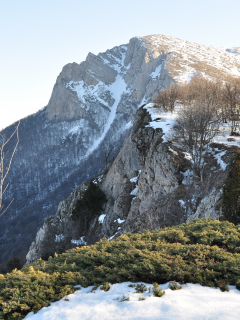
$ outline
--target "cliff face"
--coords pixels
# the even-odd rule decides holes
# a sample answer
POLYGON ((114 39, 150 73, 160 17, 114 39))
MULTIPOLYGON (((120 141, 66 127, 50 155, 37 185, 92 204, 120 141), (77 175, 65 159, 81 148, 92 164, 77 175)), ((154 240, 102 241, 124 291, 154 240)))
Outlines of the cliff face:
MULTIPOLYGON (((222 77, 222 74, 236 74, 240 68, 240 57, 238 48, 228 51, 224 48, 207 47, 161 35, 132 38, 128 44, 119 46, 100 54, 96 55, 89 53, 85 61, 79 64, 71 63, 65 66, 57 79, 48 105, 37 113, 22 120, 19 131, 20 135, 20 143, 13 161, 8 181, 10 186, 5 196, 6 205, 14 197, 14 201, 7 213, 1 218, 0 233, 0 253, 1 261, 6 261, 9 256, 15 257, 26 252, 38 229, 47 217, 54 214, 60 201, 64 199, 83 182, 100 173, 104 166, 101 159, 110 146, 114 146, 112 154, 116 156, 134 119, 137 108, 142 104, 149 101, 157 90, 169 85, 173 81, 185 81, 198 71, 213 77, 222 77)), ((153 172, 147 169, 146 173, 142 172, 139 177, 140 186, 145 188, 143 179, 157 179, 160 173, 157 169, 153 172)), ((141 199, 140 212, 144 212, 144 204, 150 201, 149 190, 146 189, 139 199, 137 195, 131 206, 135 206, 141 199)), ((128 150, 133 156, 131 161, 135 161, 134 152, 140 152, 140 159, 145 154, 140 146, 146 142, 143 134, 141 140, 137 139, 135 151, 128 150)), ((142 170, 137 161, 133 171, 126 176, 131 178, 138 175, 137 170, 142 170)), ((166 178, 166 184, 161 192, 165 194, 175 187, 174 181, 170 188, 166 178)), ((3 130, 7 137, 13 130, 13 125, 3 130)), ((156 138, 156 133, 152 136, 150 128, 148 140, 156 138)), ((149 167, 157 167, 149 157, 149 167)), ((148 146, 143 147, 150 152, 155 151, 148 146)), ((124 156, 121 161, 118 166, 124 165, 124 156)), ((104 190, 108 193, 108 188, 103 184, 104 190)), ((126 188, 132 185, 127 181, 126 188)), ((117 187, 113 185, 113 189, 117 192, 117 187)))
MULTIPOLYGON (((128 45, 119 46, 100 54, 96 56, 90 53, 82 64, 73 63, 65 66, 57 79, 49 103, 44 109, 33 115, 21 120, 20 131, 20 143, 13 161, 9 178, 10 186, 5 196, 6 205, 14 196, 14 201, 7 214, 1 218, 0 233, 0 262, 6 261, 8 257, 16 257, 25 253, 33 240, 38 229, 42 224, 46 217, 55 213, 59 202, 65 198, 82 182, 101 172, 104 166, 101 160, 109 145, 113 146, 113 155, 116 155, 132 123, 136 110, 145 94, 147 99, 154 94, 155 90, 168 85, 173 81, 164 65, 166 54, 162 54, 156 59, 146 62, 145 58, 147 50, 138 38, 133 38, 128 45), (158 75, 152 78, 151 74, 159 64, 158 75)), ((14 126, 9 126, 4 132, 8 137, 13 130, 14 126)))
MULTIPOLYGON (((202 184, 197 183, 191 170, 191 162, 181 150, 165 139, 165 134, 161 128, 156 128, 160 118, 153 119, 150 111, 155 108, 149 106, 138 109, 133 126, 113 163, 92 181, 100 187, 107 197, 107 201, 102 212, 89 220, 91 212, 85 212, 83 219, 73 219, 73 213, 76 207, 77 201, 83 197, 85 191, 89 186, 90 181, 84 182, 65 200, 61 202, 55 216, 48 218, 38 232, 35 240, 32 244, 27 256, 28 264, 40 257, 46 256, 55 252, 62 252, 72 247, 94 243, 103 237, 112 238, 126 232, 136 232, 146 229, 150 230, 178 224, 194 218, 211 217, 216 220, 221 213, 221 187, 228 171, 221 169, 214 152, 206 155, 205 178, 202 184)), ((226 166, 230 163, 234 156, 237 147, 228 147, 214 143, 211 148, 215 148, 216 153, 224 150, 224 162, 226 166)))

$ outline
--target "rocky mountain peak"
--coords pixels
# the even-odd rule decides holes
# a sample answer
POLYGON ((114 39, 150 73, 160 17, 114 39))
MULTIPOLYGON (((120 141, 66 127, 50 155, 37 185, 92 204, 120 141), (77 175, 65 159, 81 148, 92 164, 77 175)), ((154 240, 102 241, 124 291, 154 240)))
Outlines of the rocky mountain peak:
MULTIPOLYGON (((168 86, 175 81, 186 81, 197 72, 201 72, 207 76, 223 78, 224 74, 239 74, 239 48, 229 49, 204 46, 160 35, 141 37, 133 37, 128 44, 118 46, 97 55, 89 53, 85 61, 79 63, 71 63, 64 66, 55 84, 47 107, 21 121, 21 125, 19 130, 20 142, 11 168, 10 185, 4 200, 15 199, 7 215, 2 218, 0 228, 0 256, 3 262, 10 256, 15 257, 21 252, 26 252, 38 229, 47 217, 55 214, 60 201, 67 198, 81 183, 99 174, 104 166, 102 159, 109 146, 113 146, 113 152, 112 156, 116 156, 126 136, 134 121, 136 112, 143 103, 149 102, 157 91, 168 86)), ((3 130, 7 137, 13 130, 11 126, 3 130)), ((145 138, 138 139, 139 148, 144 144, 145 138)), ((134 175, 128 178, 133 178, 139 174, 137 170, 134 175)), ((149 129, 149 140, 152 134, 149 129)))

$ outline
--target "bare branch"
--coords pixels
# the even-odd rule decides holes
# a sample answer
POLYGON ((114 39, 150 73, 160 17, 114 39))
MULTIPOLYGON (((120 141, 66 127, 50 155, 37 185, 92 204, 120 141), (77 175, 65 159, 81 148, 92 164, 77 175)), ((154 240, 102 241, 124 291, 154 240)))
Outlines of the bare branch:
POLYGON ((13 197, 11 201, 5 210, 0 214, 0 217, 5 213, 12 203, 14 199, 13 197))
MULTIPOLYGON (((13 158, 14 155, 19 143, 19 136, 18 129, 20 122, 19 123, 14 133, 16 132, 17 134, 17 142, 14 149, 10 160, 9 163, 8 167, 6 167, 6 171, 7 170, 3 178, 3 183, 5 179, 8 174, 8 173, 10 169, 13 158)), ((11 138, 13 136, 12 134, 11 138)), ((7 140, 10 141, 10 139, 7 140)), ((5 144, 6 146, 6 143, 5 144)))
MULTIPOLYGON (((20 120, 14 131, 7 140, 6 142, 5 139, 5 134, 1 133, 0 134, 1 139, 2 137, 2 141, 0 149, 0 210, 1 212, 4 206, 3 203, 3 196, 7 189, 9 185, 9 182, 4 189, 4 186, 3 188, 4 182, 8 174, 11 167, 12 161, 19 143, 19 130, 20 120), (8 164, 4 171, 4 161, 8 154, 9 154, 9 150, 5 153, 4 154, 4 149, 11 139, 13 138, 14 134, 18 135, 17 136, 17 141, 14 148, 8 164)), ((12 198, 11 202, 9 204, 5 210, 0 214, 0 217, 5 213, 12 203, 14 199, 12 198)))

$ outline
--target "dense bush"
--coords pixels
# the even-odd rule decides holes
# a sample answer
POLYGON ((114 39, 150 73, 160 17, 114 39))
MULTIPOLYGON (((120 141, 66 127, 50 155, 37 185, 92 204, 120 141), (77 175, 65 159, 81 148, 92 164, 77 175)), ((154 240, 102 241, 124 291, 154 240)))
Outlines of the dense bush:
POLYGON ((77 201, 74 209, 72 213, 72 216, 74 220, 78 219, 87 220, 88 224, 94 216, 99 215, 103 208, 103 206, 107 201, 107 199, 104 193, 97 184, 93 183, 91 180, 88 187, 85 191, 82 196, 82 198, 77 201))
POLYGON ((125 234, 111 241, 104 239, 94 245, 71 249, 46 261, 39 259, 30 266, 24 266, 20 272, 16 270, 6 275, 0 275, 0 319, 20 319, 30 311, 36 311, 56 300, 76 290, 73 286, 79 284, 83 286, 96 285, 103 285, 107 282, 114 283, 125 281, 155 283, 164 283, 168 281, 177 281, 181 283, 191 282, 209 286, 217 286, 224 290, 228 290, 228 285, 236 285, 240 291, 240 226, 236 226, 229 222, 212 221, 208 219, 200 219, 187 224, 183 224, 179 226, 151 232, 147 231, 136 234, 125 234))
POLYGON ((18 270, 22 268, 23 267, 23 263, 21 263, 20 259, 16 258, 10 258, 7 262, 6 266, 4 267, 6 268, 2 267, 0 269, 0 273, 5 273, 10 272, 15 269, 19 269, 18 270))

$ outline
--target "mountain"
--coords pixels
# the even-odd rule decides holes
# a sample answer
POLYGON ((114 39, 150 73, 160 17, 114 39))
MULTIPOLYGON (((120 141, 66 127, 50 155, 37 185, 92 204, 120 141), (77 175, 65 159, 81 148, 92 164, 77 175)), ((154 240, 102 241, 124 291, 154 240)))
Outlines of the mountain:
POLYGON ((27 262, 30 263, 41 257, 45 258, 55 253, 61 253, 76 246, 93 244, 105 237, 111 239, 128 232, 136 233, 144 230, 153 230, 176 225, 197 218, 206 218, 219 219, 222 208, 221 198, 223 185, 236 154, 240 141, 240 137, 228 142, 226 128, 222 127, 219 134, 215 138, 204 157, 204 181, 200 184, 193 171, 190 157, 168 139, 168 135, 171 130, 178 112, 164 112, 151 104, 147 104, 138 109, 133 126, 125 140, 114 162, 98 176, 81 184, 68 198, 60 203, 56 215, 48 218, 38 232, 27 255, 27 262), (107 199, 105 204, 94 190, 98 187, 105 195, 107 199), (96 203, 97 207, 104 209, 94 213, 91 203, 96 203), (84 202, 88 201, 88 205, 84 206, 84 202), (222 138, 226 140, 219 143, 222 138))
MULTIPOLYGON (((238 74, 240 70, 240 48, 229 49, 200 45, 161 35, 155 35, 144 37, 133 37, 127 45, 122 45, 97 55, 89 53, 85 61, 79 64, 75 63, 66 65, 58 77, 48 105, 37 113, 21 120, 19 133, 20 137, 20 143, 15 156, 8 179, 10 186, 5 198, 6 203, 14 196, 14 201, 7 213, 1 218, 0 235, 0 250, 1 262, 5 261, 12 256, 24 256, 37 231, 47 217, 55 214, 59 202, 63 200, 83 182, 99 174, 104 167, 103 159, 104 153, 108 151, 110 146, 113 148, 112 156, 116 156, 133 122, 136 111, 144 103, 150 101, 155 93, 162 88, 168 86, 173 82, 184 81, 190 78, 194 73, 199 72, 211 77, 223 78, 228 74, 238 74)), ((3 131, 7 137, 13 132, 14 124, 3 131)))

